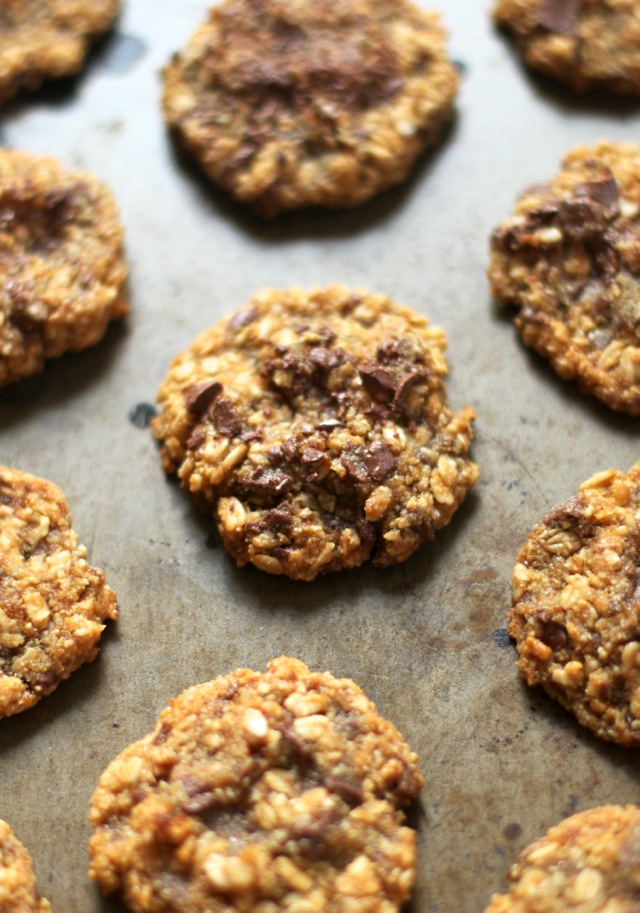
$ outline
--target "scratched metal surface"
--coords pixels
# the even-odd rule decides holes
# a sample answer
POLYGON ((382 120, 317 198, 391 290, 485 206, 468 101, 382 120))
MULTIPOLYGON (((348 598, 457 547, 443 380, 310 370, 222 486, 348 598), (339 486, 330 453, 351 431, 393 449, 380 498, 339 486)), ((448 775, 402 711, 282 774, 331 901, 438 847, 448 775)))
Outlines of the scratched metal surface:
POLYGON ((121 913, 118 901, 102 899, 86 878, 87 804, 100 771, 122 748, 151 729, 163 705, 183 688, 243 665, 262 668, 271 657, 285 652, 359 683, 418 751, 427 783, 418 822, 420 856, 413 911, 424 913, 477 913, 505 882, 506 869, 524 845, 570 812, 602 803, 637 799, 637 756, 595 740, 548 700, 521 685, 504 629, 514 558, 529 529, 550 507, 573 493, 584 478, 609 465, 626 468, 638 458, 638 423, 612 414, 555 378, 547 365, 517 344, 512 326, 489 301, 484 276, 489 230, 507 213, 519 189, 552 175, 563 152, 577 143, 634 138, 640 125, 640 109, 621 103, 574 103, 562 92, 527 76, 489 24, 486 3, 451 0, 445 5, 453 56, 465 66, 456 121, 441 149, 421 163, 409 183, 354 211, 285 217, 263 225, 218 196, 175 159, 160 118, 158 70, 204 16, 201 0, 130 0, 114 37, 101 47, 81 79, 17 102, 1 113, 0 140, 9 146, 58 156, 71 166, 91 169, 113 184, 126 226, 132 315, 97 348, 51 365, 39 381, 6 394, 0 403, 0 460, 59 482, 69 498, 78 532, 118 593, 122 617, 104 638, 101 655, 34 709, 0 723, 0 816, 10 822, 34 858, 42 889, 57 913, 121 913), (458 409, 468 402, 477 410, 476 458, 482 479, 446 531, 403 566, 383 572, 365 568, 302 585, 234 567, 224 553, 208 546, 209 528, 163 474, 151 435, 129 417, 137 404, 151 401, 172 357, 201 330, 264 286, 317 285, 337 281, 382 291, 428 315, 449 334, 450 403, 458 409))

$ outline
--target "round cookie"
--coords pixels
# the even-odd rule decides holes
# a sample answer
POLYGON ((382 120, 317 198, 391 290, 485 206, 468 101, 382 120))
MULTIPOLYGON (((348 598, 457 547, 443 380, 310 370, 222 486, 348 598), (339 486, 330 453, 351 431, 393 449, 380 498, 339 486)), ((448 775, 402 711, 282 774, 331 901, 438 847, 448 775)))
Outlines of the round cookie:
POLYGON ((545 835, 525 849, 509 873, 511 884, 507 894, 493 896, 484 913, 556 913, 569 910, 573 913, 629 913, 637 910, 640 891, 640 872, 638 861, 640 850, 640 810, 635 806, 620 806, 610 805, 584 811, 564 820, 545 835))
POLYGON ((41 371, 44 360, 94 345, 102 338, 110 321, 127 313, 124 288, 127 272, 123 251, 123 231, 110 189, 91 175, 67 171, 55 160, 0 148, 0 386, 41 371))
POLYGON ((597 474, 582 484, 578 494, 550 512, 533 530, 520 553, 513 574, 513 605, 510 615, 509 633, 517 640, 519 670, 530 685, 538 684, 574 714, 580 723, 602 738, 632 747, 640 746, 640 604, 636 596, 639 577, 637 556, 640 545, 640 462, 625 473, 610 469, 597 474))
POLYGON ((103 773, 91 803, 90 874, 106 892, 119 891, 134 913, 177 913, 181 911, 274 911, 294 909, 308 913, 340 913, 358 908, 373 913, 393 913, 406 901, 415 877, 415 833, 404 825, 401 807, 416 799, 423 783, 416 758, 392 724, 381 718, 373 705, 352 681, 310 671, 302 662, 282 656, 269 664, 266 674, 244 669, 185 691, 162 712, 155 731, 125 750, 103 773))
POLYGON ((0 819, 0 910, 4 913, 51 913, 51 908, 48 902, 39 895, 30 857, 7 823, 0 819))
POLYGON ((46 78, 59 78, 73 75, 81 68, 92 41, 108 31, 111 27, 119 9, 119 0, 30 0, 3 0, 0 9, 0 104, 22 89, 36 90, 46 78))
POLYGON ((498 0, 494 9, 494 18, 498 26, 510 33, 520 54, 530 67, 565 83, 575 91, 603 90, 628 95, 640 95, 640 21, 638 17, 636 0, 498 0))
POLYGON ((549 184, 532 188, 519 199, 512 216, 492 234, 489 278, 492 292, 501 304, 516 306, 515 324, 525 344, 548 359, 562 379, 576 379, 581 390, 594 395, 612 409, 638 416, 640 410, 640 147, 630 144, 601 143, 593 149, 578 147, 565 157, 561 171, 549 184))
POLYGON ((336 286, 316 290, 261 291, 240 311, 205 331, 175 360, 158 393, 161 413, 154 421, 155 435, 163 441, 162 456, 167 472, 176 472, 198 506, 214 517, 226 548, 240 566, 249 562, 266 571, 308 580, 322 573, 353 567, 370 558, 380 567, 405 561, 423 541, 432 539, 436 530, 446 524, 479 474, 467 455, 472 437, 472 409, 453 414, 445 404, 444 331, 429 326, 425 318, 383 296, 336 286))
POLYGON ((199 162, 205 173, 226 191, 265 217, 306 206, 351 207, 404 180, 419 153, 438 141, 450 117, 458 83, 457 72, 445 55, 445 35, 437 15, 419 9, 405 0, 228 0, 215 7, 181 52, 165 67, 163 104, 166 121, 178 140, 199 162))
POLYGON ((85 547, 79 544, 77 535, 72 529, 68 506, 60 489, 48 481, 0 466, 0 577, 2 581, 2 600, 0 606, 0 718, 23 711, 51 692, 79 666, 94 659, 98 651, 97 645, 106 619, 117 619, 116 595, 105 583, 103 572, 87 564, 85 547))

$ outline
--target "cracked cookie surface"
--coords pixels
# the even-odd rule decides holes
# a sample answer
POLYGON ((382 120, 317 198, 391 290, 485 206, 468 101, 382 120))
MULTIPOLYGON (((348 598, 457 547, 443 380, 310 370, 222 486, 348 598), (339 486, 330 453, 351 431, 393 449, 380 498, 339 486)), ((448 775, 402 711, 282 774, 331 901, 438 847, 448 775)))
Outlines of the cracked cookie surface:
POLYGON ((111 191, 91 174, 67 171, 57 160, 0 149, 0 386, 40 372, 45 360, 95 345, 104 336, 109 322, 127 313, 124 288, 127 272, 123 249, 123 232, 111 191))
POLYGON ((163 105, 167 124, 186 149, 196 158, 207 175, 230 194, 268 218, 280 212, 310 205, 334 207, 352 206, 405 179, 418 154, 438 141, 450 117, 458 83, 457 72, 445 54, 445 35, 437 15, 422 10, 405 0, 229 0, 212 9, 208 21, 198 28, 187 45, 165 68, 163 105))
POLYGON ((119 10, 119 0, 4 0, 0 6, 0 104, 13 96, 22 89, 36 90, 45 79, 71 76, 81 69, 92 42, 110 29, 119 10))
POLYGON ((565 157, 561 172, 547 185, 534 187, 520 198, 512 216, 493 233, 489 274, 491 291, 501 304, 517 307, 514 323, 524 342, 549 360, 560 377, 576 381, 583 392, 593 394, 613 410, 640 415, 640 194, 640 147, 630 144, 602 143, 592 149, 577 147, 565 157))
POLYGON ((547 834, 526 848, 509 873, 511 884, 507 894, 493 896, 484 913, 556 913, 561 910, 576 913, 608 913, 637 910, 640 891, 640 876, 638 865, 640 846, 640 810, 635 806, 612 806, 594 808, 574 815, 549 830, 547 834))
POLYGON ((174 362, 157 395, 162 410, 153 423, 156 436, 162 440, 162 456, 167 472, 175 472, 200 508, 214 517, 225 546, 240 566, 249 562, 266 571, 309 580, 318 574, 356 566, 369 558, 380 567, 405 561, 421 543, 432 539, 436 530, 446 524, 478 477, 477 468, 467 456, 472 436, 473 410, 451 413, 445 403, 445 334, 411 309, 398 306, 384 296, 335 286, 306 292, 266 290, 256 295, 244 308, 200 335, 174 362))
POLYGON ((513 605, 510 615, 509 633, 517 640, 519 670, 530 685, 538 684, 574 714, 580 723, 602 738, 632 747, 640 745, 640 603, 638 599, 638 555, 640 547, 640 462, 624 473, 610 469, 599 473, 583 483, 578 494, 553 510, 534 528, 518 557, 513 576, 513 605))
POLYGON ((603 90, 626 95, 640 95, 640 21, 638 17, 636 0, 498 0, 493 15, 498 26, 511 33, 519 52, 530 67, 565 83, 575 91, 603 90))
POLYGON ((25 848, 12 831, 7 823, 0 819, 0 910, 4 913, 51 913, 51 908, 48 902, 39 895, 30 857, 25 848))
POLYGON ((105 583, 103 572, 87 564, 85 547, 78 543, 78 536, 72 529, 68 505, 60 489, 48 481, 11 469, 0 467, 0 574, 2 582, 2 600, 0 606, 0 718, 25 710, 50 693, 79 666, 94 659, 98 651, 97 644, 107 619, 116 619, 116 595, 105 583))
POLYGON ((268 913, 292 909, 313 913, 346 913, 365 909, 371 913, 394 913, 405 902, 413 884, 415 863, 414 831, 404 825, 401 808, 416 798, 423 783, 416 758, 393 725, 379 716, 375 707, 352 681, 310 671, 301 661, 280 656, 263 674, 245 668, 185 691, 162 712, 155 731, 128 748, 103 772, 91 803, 90 874, 106 892, 119 891, 134 913, 182 911, 252 911, 268 913))

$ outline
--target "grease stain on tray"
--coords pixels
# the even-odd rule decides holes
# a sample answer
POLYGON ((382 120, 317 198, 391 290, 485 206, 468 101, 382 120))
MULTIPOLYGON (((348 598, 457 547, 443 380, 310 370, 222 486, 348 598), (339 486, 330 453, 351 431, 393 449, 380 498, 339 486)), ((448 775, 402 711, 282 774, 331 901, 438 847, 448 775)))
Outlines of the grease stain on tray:
POLYGON ((133 35, 117 34, 105 44, 98 63, 99 68, 106 72, 118 75, 124 75, 130 72, 141 58, 146 54, 148 47, 145 41, 133 35))

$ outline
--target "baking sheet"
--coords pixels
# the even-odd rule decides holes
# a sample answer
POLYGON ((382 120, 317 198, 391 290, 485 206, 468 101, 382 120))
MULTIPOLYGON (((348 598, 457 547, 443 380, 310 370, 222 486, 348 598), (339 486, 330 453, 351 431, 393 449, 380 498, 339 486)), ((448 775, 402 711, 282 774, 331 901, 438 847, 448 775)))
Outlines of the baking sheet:
POLYGON ((43 376, 0 396, 0 461, 57 481, 68 497, 81 539, 118 593, 121 617, 103 639, 102 654, 32 710, 0 722, 0 812, 31 851, 42 889, 57 913, 122 913, 118 900, 104 900, 86 877, 87 805, 100 772, 117 753, 150 730, 168 699, 186 687, 244 665, 262 669, 272 657, 284 652, 358 682, 419 754, 427 783, 417 819, 420 858, 412 911, 443 913, 482 911, 491 892, 505 887, 507 868, 521 848, 564 816, 599 803, 637 801, 637 755, 597 741, 551 701, 521 684, 504 628, 510 597, 510 577, 517 550, 536 521, 595 471, 611 466, 627 469, 638 457, 638 422, 609 412, 556 377, 546 363, 519 345, 511 324, 488 299, 485 276, 488 236, 522 188, 552 176, 564 152, 576 144, 637 137, 640 106, 617 101, 580 101, 523 71, 506 42, 492 31, 487 4, 450 0, 444 10, 452 56, 464 66, 456 120, 441 148, 421 162, 409 182, 354 211, 288 215, 264 224, 222 198, 175 156, 161 121, 159 69, 203 18, 205 5, 194 0, 130 0, 114 35, 97 50, 82 78, 24 99, 2 111, 0 141, 16 148, 58 156, 71 167, 90 169, 113 185, 126 227, 132 313, 98 348, 51 364, 43 376), (383 572, 367 567, 303 584, 235 568, 176 485, 165 478, 150 431, 132 419, 137 405, 151 402, 172 357, 200 331, 263 287, 314 286, 338 281, 384 293, 424 313, 449 334, 450 406, 472 405, 478 411, 473 452, 482 478, 446 530, 404 565, 383 572))

